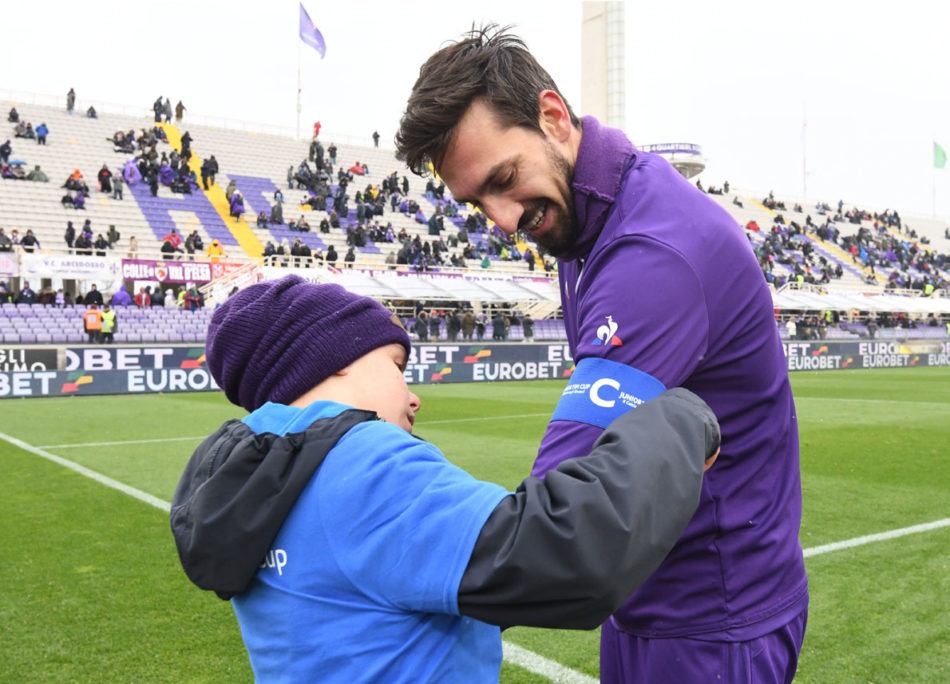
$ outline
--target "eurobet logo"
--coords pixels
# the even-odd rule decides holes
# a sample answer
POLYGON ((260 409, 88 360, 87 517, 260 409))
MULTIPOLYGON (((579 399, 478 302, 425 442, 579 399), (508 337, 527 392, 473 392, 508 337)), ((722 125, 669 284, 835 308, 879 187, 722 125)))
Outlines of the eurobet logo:
POLYGON ((441 380, 446 376, 452 373, 452 366, 445 364, 440 364, 430 378, 431 381, 434 382, 441 380))

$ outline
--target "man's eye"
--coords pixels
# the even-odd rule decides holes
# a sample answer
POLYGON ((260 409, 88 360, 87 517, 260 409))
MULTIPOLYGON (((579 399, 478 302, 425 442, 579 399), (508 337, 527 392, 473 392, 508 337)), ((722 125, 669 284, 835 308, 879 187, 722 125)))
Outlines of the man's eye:
POLYGON ((513 184, 515 180, 515 174, 511 172, 505 179, 501 180, 498 184, 498 188, 503 190, 510 188, 513 184))

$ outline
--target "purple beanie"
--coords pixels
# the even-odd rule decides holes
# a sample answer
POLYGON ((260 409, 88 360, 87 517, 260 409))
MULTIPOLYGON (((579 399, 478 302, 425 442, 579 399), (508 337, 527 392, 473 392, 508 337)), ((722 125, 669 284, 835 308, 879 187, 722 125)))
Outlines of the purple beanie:
POLYGON ((376 348, 393 343, 402 344, 409 353, 411 346, 408 334, 396 315, 371 298, 354 294, 335 284, 312 284, 295 275, 289 275, 279 280, 252 285, 235 294, 214 312, 206 337, 206 361, 211 374, 231 402, 252 412, 267 402, 289 404, 330 376, 376 348))

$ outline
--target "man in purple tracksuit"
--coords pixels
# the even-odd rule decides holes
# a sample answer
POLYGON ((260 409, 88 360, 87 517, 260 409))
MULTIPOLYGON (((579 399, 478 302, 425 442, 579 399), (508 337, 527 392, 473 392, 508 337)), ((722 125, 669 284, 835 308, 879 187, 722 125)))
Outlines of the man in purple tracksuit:
POLYGON ((716 413, 722 432, 721 455, 704 480, 699 508, 663 564, 601 628, 601 681, 781 682, 793 679, 807 621, 807 580, 798 536, 801 514, 797 421, 784 357, 772 315, 771 299, 751 249, 734 220, 659 157, 638 151, 621 131, 606 127, 590 116, 578 120, 552 80, 517 38, 488 26, 439 51, 425 63, 412 93, 396 140, 400 156, 419 174, 430 161, 459 202, 476 203, 508 235, 520 230, 558 260, 563 312, 576 368, 555 410, 533 470, 540 476, 565 459, 585 453, 613 417, 672 386, 684 386, 702 397, 716 413))

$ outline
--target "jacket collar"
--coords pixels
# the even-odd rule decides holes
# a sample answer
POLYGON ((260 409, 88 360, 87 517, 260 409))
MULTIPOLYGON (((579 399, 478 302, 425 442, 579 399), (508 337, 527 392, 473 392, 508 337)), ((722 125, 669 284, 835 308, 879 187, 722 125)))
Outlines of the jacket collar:
POLYGON ((621 130, 604 126, 593 116, 585 116, 582 120, 582 137, 575 166, 572 186, 574 194, 575 213, 580 229, 580 234, 573 247, 560 257, 564 262, 586 257, 589 254, 603 227, 608 213, 620 191, 625 171, 636 159, 636 149, 621 130))

